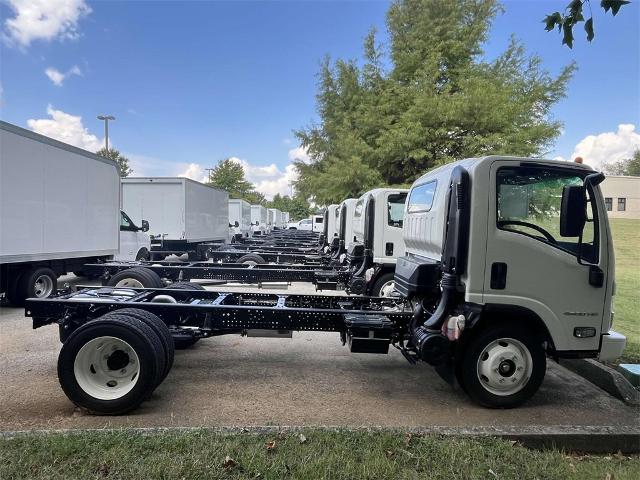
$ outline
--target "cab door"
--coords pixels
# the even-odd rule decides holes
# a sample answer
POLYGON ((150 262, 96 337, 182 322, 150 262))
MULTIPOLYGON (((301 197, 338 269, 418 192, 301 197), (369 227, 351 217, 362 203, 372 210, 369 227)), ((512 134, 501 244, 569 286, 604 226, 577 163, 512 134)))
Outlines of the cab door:
POLYGON ((590 198, 587 202, 587 219, 580 248, 579 239, 560 236, 560 217, 562 193, 564 185, 582 185, 584 176, 590 172, 576 168, 508 161, 495 161, 491 169, 484 294, 484 304, 503 304, 519 306, 536 313, 546 324, 558 351, 598 350, 599 346, 607 287, 607 237, 605 228, 599 228, 597 212, 598 198, 590 198), (578 264, 578 255, 595 266, 578 264), (594 328, 592 336, 584 336, 585 327, 594 328), (593 275, 594 271, 602 276, 593 275))
POLYGON ((137 248, 138 242, 137 235, 138 229, 124 212, 121 212, 120 233, 120 248, 118 256, 117 254, 117 259, 123 261, 135 260, 135 257, 137 253, 137 248))

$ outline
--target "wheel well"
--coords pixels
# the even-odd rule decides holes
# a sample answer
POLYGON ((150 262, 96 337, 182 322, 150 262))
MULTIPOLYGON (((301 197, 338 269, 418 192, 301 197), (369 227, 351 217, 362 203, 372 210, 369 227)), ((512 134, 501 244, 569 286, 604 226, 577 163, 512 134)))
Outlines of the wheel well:
POLYGON ((551 352, 555 350, 553 339, 548 329, 543 321, 535 312, 523 307, 511 305, 503 305, 489 304, 484 307, 478 320, 472 324, 472 331, 478 331, 498 323, 515 323, 524 326, 540 337, 541 341, 547 342, 547 346, 546 350, 551 352))

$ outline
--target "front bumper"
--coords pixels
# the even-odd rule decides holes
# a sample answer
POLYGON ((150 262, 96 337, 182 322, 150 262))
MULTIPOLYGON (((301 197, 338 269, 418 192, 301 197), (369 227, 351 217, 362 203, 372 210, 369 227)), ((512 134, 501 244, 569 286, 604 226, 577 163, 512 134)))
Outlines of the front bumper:
POLYGON ((611 330, 602 336, 600 352, 598 358, 601 361, 611 361, 619 358, 622 354, 626 346, 626 337, 615 331, 611 330))

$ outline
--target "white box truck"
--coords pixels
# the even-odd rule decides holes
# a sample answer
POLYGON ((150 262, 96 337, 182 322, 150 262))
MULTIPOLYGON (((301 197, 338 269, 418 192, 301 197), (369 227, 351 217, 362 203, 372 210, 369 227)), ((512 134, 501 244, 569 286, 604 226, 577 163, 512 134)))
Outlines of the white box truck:
POLYGON ((252 232, 251 226, 252 222, 251 218, 252 214, 251 210, 251 206, 247 201, 240 199, 228 199, 228 214, 229 228, 232 229, 232 240, 239 240, 250 237, 252 232))
POLYGON ((286 228, 286 226, 283 226, 282 219, 282 213, 279 209, 271 208, 269 210, 272 214, 273 215, 273 219, 272 228, 275 229, 279 229, 286 228))
POLYGON ((4 293, 12 304, 21 305, 27 297, 46 297, 55 292, 58 276, 73 272, 81 273, 84 264, 112 260, 130 260, 145 258, 149 251, 149 237, 139 232, 143 229, 132 223, 120 209, 120 181, 117 167, 114 162, 89 152, 35 133, 0 120, 0 294, 4 293))
POLYGON ((267 208, 261 205, 251 205, 251 227, 253 235, 266 235, 268 232, 268 227, 269 221, 267 208))
POLYGON ((228 241, 228 193, 218 189, 187 178, 159 177, 135 177, 122 179, 122 190, 123 208, 135 223, 144 218, 148 220, 152 237, 151 252, 153 259, 162 259, 170 254, 188 254, 191 259, 206 259, 206 250, 228 241))

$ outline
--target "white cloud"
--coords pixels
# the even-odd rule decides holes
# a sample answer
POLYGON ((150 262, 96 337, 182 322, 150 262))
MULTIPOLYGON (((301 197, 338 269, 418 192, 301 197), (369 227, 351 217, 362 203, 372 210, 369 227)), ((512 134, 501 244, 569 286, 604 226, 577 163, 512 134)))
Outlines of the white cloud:
POLYGON ((50 67, 45 70, 45 75, 52 81, 55 86, 61 87, 64 83, 65 79, 71 76, 82 76, 82 73, 80 69, 77 65, 75 65, 65 73, 60 72, 60 71, 53 67, 50 67))
POLYGON ((96 136, 90 133, 83 125, 81 117, 72 115, 59 110, 55 110, 50 104, 47 108, 47 114, 52 118, 48 119, 29 119, 27 122, 28 127, 35 132, 81 148, 94 152, 103 147, 103 141, 96 136))
POLYGON ((570 158, 582 157, 584 162, 596 169, 600 170, 606 165, 631 157, 634 151, 640 147, 640 135, 635 131, 636 126, 632 124, 619 124, 616 132, 606 132, 595 135, 590 135, 586 137, 577 144, 570 158))
POLYGON ((195 163, 191 163, 186 166, 186 169, 177 175, 179 177, 184 177, 204 183, 208 180, 208 175, 204 168, 200 165, 195 163))
POLYGON ((288 156, 291 161, 299 160, 305 163, 309 164, 311 161, 311 159, 306 148, 302 146, 297 147, 289 150, 288 152, 288 156))
POLYGON ((15 16, 4 21, 4 36, 12 43, 16 43, 22 47, 27 47, 35 40, 51 41, 55 39, 73 39, 79 36, 77 28, 79 20, 91 12, 90 7, 82 0, 7 0, 15 16))
MULTIPOLYGON (((262 166, 252 164, 246 160, 234 156, 229 158, 243 167, 246 180, 252 183, 257 191, 265 195, 266 199, 270 199, 277 193, 284 195, 291 195, 291 184, 297 177, 297 172, 292 164, 287 165, 283 171, 274 163, 262 166)), ((207 172, 203 166, 197 163, 191 163, 189 164, 179 164, 181 168, 177 176, 189 178, 202 182, 206 181, 208 177, 207 172)))

